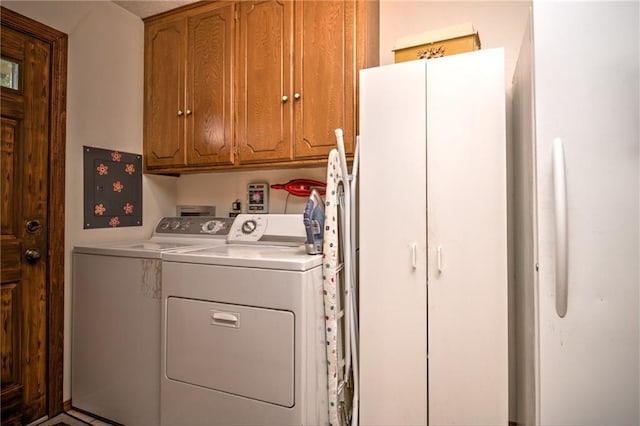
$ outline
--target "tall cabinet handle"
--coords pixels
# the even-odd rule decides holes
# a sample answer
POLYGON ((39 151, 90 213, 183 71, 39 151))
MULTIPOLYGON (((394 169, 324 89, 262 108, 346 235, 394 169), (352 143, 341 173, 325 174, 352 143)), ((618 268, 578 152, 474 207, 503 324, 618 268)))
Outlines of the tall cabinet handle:
POLYGON ((552 161, 553 175, 553 189, 554 195, 555 217, 556 248, 555 275, 556 311, 560 318, 564 318, 567 312, 568 302, 568 247, 567 218, 567 191, 565 163, 563 142, 561 138, 556 138, 553 142, 553 157, 552 161))
POLYGON ((415 242, 411 244, 411 259, 412 269, 417 269, 417 245, 415 242))

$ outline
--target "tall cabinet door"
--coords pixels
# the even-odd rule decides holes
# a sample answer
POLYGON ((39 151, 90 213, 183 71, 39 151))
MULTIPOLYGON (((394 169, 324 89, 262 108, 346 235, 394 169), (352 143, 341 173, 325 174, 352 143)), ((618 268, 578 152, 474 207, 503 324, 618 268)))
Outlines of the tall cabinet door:
POLYGON ((187 103, 185 113, 187 140, 187 165, 207 164, 233 164, 234 157, 233 142, 233 56, 235 20, 233 3, 217 2, 221 7, 188 18, 188 73, 186 93, 187 103))
POLYGON ((359 215, 360 279, 359 292, 360 314, 360 403, 361 425, 424 425, 427 421, 427 333, 426 194, 427 190, 426 101, 426 61, 413 61, 363 70, 360 75, 360 198, 359 215), (400 215, 385 215, 382 205, 393 205, 403 209, 400 215))
POLYGON ((145 73, 144 122, 144 150, 146 166, 151 168, 178 165, 184 165, 185 161, 184 139, 185 103, 184 95, 185 91, 186 24, 184 19, 158 21, 145 27, 145 73))
POLYGON ((340 1, 322 1, 299 1, 294 4, 295 9, 294 110, 295 122, 294 153, 296 159, 325 157, 335 145, 334 129, 343 128, 344 136, 347 152, 353 152, 355 117, 355 46, 356 0, 340 1))
POLYGON ((504 62, 502 49, 491 49, 427 61, 427 149, 428 269, 429 425, 506 425, 508 421, 508 339, 506 181, 506 143, 504 62))
POLYGON ((539 388, 536 393, 539 415, 537 425, 637 425, 640 421, 640 306, 639 299, 640 267, 640 186, 639 103, 640 7, 638 2, 535 2, 533 8, 535 114, 537 229, 539 236, 538 309, 538 366, 539 388), (556 298, 560 296, 556 282, 556 269, 562 266, 555 254, 557 241, 556 214, 563 209, 554 202, 553 169, 553 145, 556 137, 562 141, 564 152, 564 172, 566 179, 567 255, 567 313, 561 318, 556 307, 556 298), (562 46, 573 46, 567 52, 562 46))
POLYGON ((240 33, 238 54, 237 115, 238 126, 237 133, 239 163, 256 163, 268 161, 287 161, 293 158, 291 140, 292 130, 292 110, 290 106, 292 99, 291 80, 293 5, 292 1, 241 1, 239 17, 240 33))

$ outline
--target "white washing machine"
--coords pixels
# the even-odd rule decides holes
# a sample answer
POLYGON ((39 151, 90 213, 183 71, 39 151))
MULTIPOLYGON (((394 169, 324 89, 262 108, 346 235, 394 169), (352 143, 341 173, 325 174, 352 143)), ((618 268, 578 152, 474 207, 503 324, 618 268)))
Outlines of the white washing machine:
POLYGON ((73 406, 127 426, 160 424, 160 352, 162 267, 161 256, 165 252, 197 247, 206 247, 225 244, 233 219, 209 217, 173 217, 160 220, 150 240, 90 245, 74 247, 73 255, 72 377, 71 389, 73 406))
POLYGON ((161 403, 161 425, 321 425, 328 424, 326 351, 322 281, 322 255, 307 255, 304 248, 305 233, 302 215, 244 215, 237 216, 229 234, 227 245, 163 255, 163 301, 161 403))

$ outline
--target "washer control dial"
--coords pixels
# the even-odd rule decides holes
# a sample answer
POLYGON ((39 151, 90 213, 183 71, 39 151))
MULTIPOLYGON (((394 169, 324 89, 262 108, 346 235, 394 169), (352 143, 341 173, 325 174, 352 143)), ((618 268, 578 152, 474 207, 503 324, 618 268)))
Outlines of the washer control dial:
POLYGON ((212 234, 217 234, 220 230, 224 229, 225 225, 222 221, 218 220, 210 220, 201 224, 201 229, 203 233, 212 234))
POLYGON ((257 222, 255 220, 251 219, 243 222, 241 227, 241 231, 245 234, 247 235, 252 233, 256 230, 257 226, 257 222))
POLYGON ((237 243, 252 243, 260 241, 266 231, 268 219, 268 215, 264 214, 240 214, 235 220, 228 235, 228 242, 237 243))

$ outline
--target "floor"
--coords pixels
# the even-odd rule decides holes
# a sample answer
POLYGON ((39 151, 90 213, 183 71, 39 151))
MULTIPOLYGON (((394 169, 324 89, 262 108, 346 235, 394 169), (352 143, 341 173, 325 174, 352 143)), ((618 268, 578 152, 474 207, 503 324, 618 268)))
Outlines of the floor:
POLYGON ((60 425, 75 426, 113 426, 113 424, 90 416, 82 412, 73 409, 42 422, 35 424, 38 426, 56 426, 60 425))

